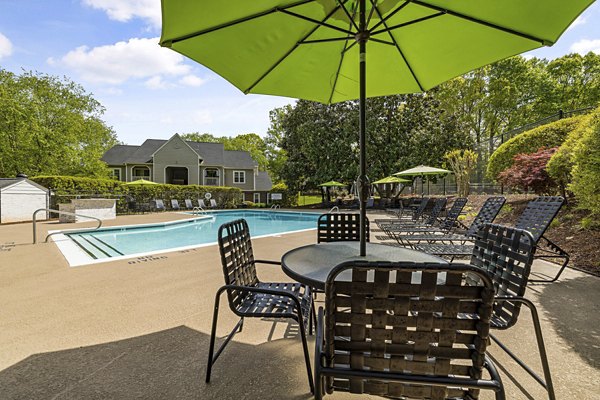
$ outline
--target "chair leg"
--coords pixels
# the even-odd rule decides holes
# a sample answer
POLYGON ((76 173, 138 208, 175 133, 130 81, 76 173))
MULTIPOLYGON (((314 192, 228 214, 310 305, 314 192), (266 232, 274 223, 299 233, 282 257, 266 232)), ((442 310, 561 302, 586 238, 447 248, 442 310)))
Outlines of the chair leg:
POLYGON ((532 318, 539 352, 544 375, 544 381, 528 366, 513 353, 501 342, 493 335, 489 335, 501 348, 539 383, 547 390, 549 400, 556 400, 555 394, 546 351, 543 338, 539 317, 535 305, 530 300, 523 298, 512 300, 515 301, 519 301, 526 305, 530 310, 532 314, 532 318))
POLYGON ((210 382, 212 367, 219 357, 226 346, 236 333, 242 329, 244 318, 241 318, 227 337, 224 342, 219 348, 215 354, 214 350, 216 337, 216 332, 219 308, 220 295, 223 293, 223 287, 216 294, 211 333, 208 358, 206 377, 205 381, 208 383, 210 382))
POLYGON ((310 389, 311 393, 315 393, 315 391, 312 373, 310 357, 308 347, 305 329, 303 324, 304 324, 302 316, 301 310, 298 310, 298 316, 299 318, 298 323, 300 327, 300 330, 303 348, 308 377, 310 389))

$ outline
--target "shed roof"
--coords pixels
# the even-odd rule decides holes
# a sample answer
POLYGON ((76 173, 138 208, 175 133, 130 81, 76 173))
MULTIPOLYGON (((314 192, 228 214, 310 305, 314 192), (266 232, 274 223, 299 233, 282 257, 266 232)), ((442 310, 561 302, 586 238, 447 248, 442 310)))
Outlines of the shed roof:
POLYGON ((46 192, 48 192, 48 189, 38 184, 37 183, 25 178, 0 178, 0 190, 4 191, 20 182, 24 181, 28 183, 28 184, 46 192))

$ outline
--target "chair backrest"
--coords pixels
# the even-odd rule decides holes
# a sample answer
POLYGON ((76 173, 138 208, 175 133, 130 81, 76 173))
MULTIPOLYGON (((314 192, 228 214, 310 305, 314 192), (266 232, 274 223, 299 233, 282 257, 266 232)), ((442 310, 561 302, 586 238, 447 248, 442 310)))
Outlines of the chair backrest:
MULTIPOLYGON (((356 213, 328 213, 320 216, 317 225, 317 243, 326 242, 349 241, 360 241, 360 214, 356 213)), ((370 242, 370 231, 368 217, 365 224, 366 230, 366 240, 370 242)))
MULTIPOLYGON (((483 225, 477 235, 471 259, 471 265, 487 271, 493 282, 494 288, 497 296, 524 296, 533 260, 534 248, 534 240, 531 234, 525 230, 494 224, 487 223, 483 225)), ((494 311, 493 318, 497 326, 501 328, 508 328, 516 323, 520 310, 521 302, 499 301, 494 304, 494 311)))
POLYGON ((467 230, 465 234, 468 237, 474 237, 477 233, 483 224, 493 222, 505 202, 505 198, 502 195, 497 197, 491 197, 486 200, 475 218, 467 230))
POLYGON ((179 204, 177 199, 171 199, 171 208, 175 210, 179 210, 180 208, 179 204))
POLYGON ((163 210, 165 209, 165 207, 164 203, 162 199, 155 199, 154 201, 155 207, 156 209, 163 210))
POLYGON ((419 219, 423 214, 428 205, 430 199, 427 197, 422 197, 418 207, 414 210, 412 218, 415 221, 419 219))
POLYGON ((463 197, 461 198, 457 198, 454 202, 452 206, 448 211, 444 220, 441 225, 442 230, 447 231, 451 230, 454 226, 464 207, 468 203, 468 199, 463 197))
POLYGON ((538 242, 560 210, 564 203, 564 198, 559 196, 540 196, 528 203, 525 209, 516 222, 515 227, 517 228, 526 230, 531 233, 535 243, 538 242))
MULTIPOLYGON (((238 219, 221 225, 218 232, 218 241, 225 282, 226 285, 250 286, 256 286, 258 281, 250 234, 247 222, 243 219, 238 219)), ((230 307, 234 310, 240 306, 246 293, 238 290, 227 290, 230 307)))
POLYGON ((203 199, 199 198, 198 199, 198 206, 201 208, 206 208, 206 205, 203 199))
POLYGON ((217 208, 218 206, 216 202, 216 200, 211 198, 210 201, 210 206, 213 208, 217 208))
POLYGON ((447 199, 445 198, 437 198, 439 199, 435 199, 433 208, 432 208, 431 212, 425 221, 425 224, 429 225, 433 225, 437 220, 438 217, 447 204, 447 199))
MULTIPOLYGON (((436 264, 396 263, 353 261, 336 266, 327 278, 325 292, 325 333, 324 350, 326 367, 350 369, 359 376, 336 378, 335 388, 343 388, 353 393, 367 393, 381 396, 438 399, 459 397, 478 398, 478 390, 459 389, 456 384, 451 387, 397 383, 380 378, 388 373, 426 375, 431 377, 481 379, 494 297, 492 282, 486 273, 470 265, 454 264, 451 268, 445 263, 436 264), (480 286, 468 286, 462 279, 463 272, 475 274, 484 283, 480 286), (379 380, 369 377, 370 373, 379 375, 379 380)), ((325 390, 334 390, 332 378, 327 378, 325 390)))
POLYGON ((193 208, 193 204, 191 199, 185 199, 184 202, 185 202, 185 206, 187 209, 191 209, 193 208))

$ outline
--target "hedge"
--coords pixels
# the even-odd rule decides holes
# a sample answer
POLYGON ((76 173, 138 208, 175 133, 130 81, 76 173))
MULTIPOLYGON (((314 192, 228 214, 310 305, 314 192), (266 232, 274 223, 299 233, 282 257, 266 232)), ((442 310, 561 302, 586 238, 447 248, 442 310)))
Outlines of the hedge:
POLYGON ((592 127, 597 125, 600 120, 600 108, 596 108, 591 114, 585 115, 578 126, 568 134, 564 142, 557 151, 551 158, 548 163, 546 168, 549 175, 561 188, 564 197, 566 195, 566 188, 572 179, 572 170, 575 164, 574 154, 577 144, 581 141, 583 137, 592 127))
POLYGON ((597 220, 600 215, 600 118, 596 116, 589 119, 588 129, 585 130, 581 138, 574 147, 573 157, 574 165, 572 172, 572 182, 568 188, 575 194, 580 208, 591 211, 590 220, 595 220, 598 226, 597 220))
POLYGON ((537 152, 541 147, 551 148, 560 146, 570 132, 577 128, 585 116, 578 116, 570 118, 564 119, 529 130, 512 138, 500 146, 491 156, 488 162, 487 171, 488 178, 497 179, 499 173, 511 167, 513 163, 514 157, 518 154, 529 154, 537 152))
POLYGON ((277 200, 271 202, 275 204, 278 204, 283 207, 294 207, 297 205, 298 199, 297 193, 290 190, 287 185, 283 183, 272 185, 272 189, 268 193, 281 193, 283 198, 281 201, 277 200))
POLYGON ((141 203, 146 203, 154 199, 163 199, 168 208, 171 199, 176 199, 182 204, 185 199, 191 199, 195 205, 198 198, 203 198, 208 191, 221 208, 233 208, 241 202, 242 191, 238 188, 192 185, 175 185, 167 184, 145 185, 127 185, 123 182, 110 179, 100 179, 65 176, 37 176, 30 179, 43 186, 52 190, 51 203, 51 208, 56 208, 58 203, 68 203, 73 198, 78 197, 82 198, 95 197, 113 198, 117 199, 117 213, 123 213, 127 211, 127 203, 131 200, 141 203))

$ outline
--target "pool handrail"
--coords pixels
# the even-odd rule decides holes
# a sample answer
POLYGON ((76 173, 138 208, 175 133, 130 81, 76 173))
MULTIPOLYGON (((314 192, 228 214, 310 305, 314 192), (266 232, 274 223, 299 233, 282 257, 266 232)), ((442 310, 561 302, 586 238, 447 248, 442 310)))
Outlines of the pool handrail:
MULTIPOLYGON (((37 213, 43 211, 54 213, 86 218, 93 219, 98 221, 98 226, 91 228, 83 228, 87 230, 93 231, 97 230, 102 227, 102 220, 96 217, 90 216, 64 211, 53 209, 45 208, 41 208, 34 211, 32 216, 33 224, 33 244, 37 244, 37 230, 36 226, 37 222, 37 213)), ((47 235, 43 243, 47 243, 50 236, 61 233, 63 233, 59 231, 53 232, 47 235)))
POLYGON ((332 213, 335 212, 339 213, 340 211, 339 207, 337 206, 333 206, 329 211, 328 213, 332 213))
POLYGON ((273 204, 270 208, 272 210, 282 209, 281 208, 281 206, 277 204, 273 204))
POLYGON ((200 206, 193 207, 192 214, 196 215, 197 214, 202 214, 206 213, 206 210, 200 206))

